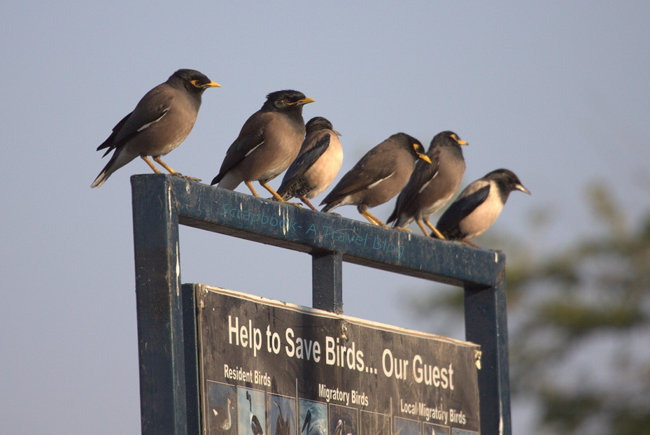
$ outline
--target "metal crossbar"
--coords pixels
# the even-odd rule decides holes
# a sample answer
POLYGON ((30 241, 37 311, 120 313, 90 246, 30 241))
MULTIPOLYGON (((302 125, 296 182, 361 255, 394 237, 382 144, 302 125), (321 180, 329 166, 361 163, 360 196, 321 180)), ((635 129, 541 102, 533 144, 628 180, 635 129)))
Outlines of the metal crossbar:
POLYGON ((466 340, 482 345, 482 368, 479 372, 480 418, 482 434, 511 433, 505 281, 505 257, 503 253, 472 248, 464 245, 426 238, 402 231, 381 228, 358 221, 318 212, 213 187, 169 175, 153 174, 132 176, 132 190, 139 348, 142 434, 174 433, 179 434, 198 433, 200 429, 196 369, 196 356, 188 345, 194 343, 195 330, 184 320, 183 309, 187 310, 181 290, 178 228, 180 224, 307 253, 312 256, 313 307, 342 313, 342 261, 464 287, 466 340))

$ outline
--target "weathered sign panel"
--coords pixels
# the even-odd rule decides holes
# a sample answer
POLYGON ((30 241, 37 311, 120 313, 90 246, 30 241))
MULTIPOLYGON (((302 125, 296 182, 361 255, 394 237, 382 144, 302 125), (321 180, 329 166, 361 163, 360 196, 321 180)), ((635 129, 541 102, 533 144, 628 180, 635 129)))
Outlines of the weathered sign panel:
POLYGON ((480 363, 480 347, 472 343, 395 327, 208 286, 195 285, 195 293, 202 420, 204 433, 253 434, 472 434, 480 432, 478 374, 480 363))

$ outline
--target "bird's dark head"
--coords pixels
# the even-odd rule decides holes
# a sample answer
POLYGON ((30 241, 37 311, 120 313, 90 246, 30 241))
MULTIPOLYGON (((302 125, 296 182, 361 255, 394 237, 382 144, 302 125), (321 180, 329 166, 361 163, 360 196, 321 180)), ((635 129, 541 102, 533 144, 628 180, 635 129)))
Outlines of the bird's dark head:
POLYGON ((207 88, 214 87, 220 87, 221 85, 211 80, 205 75, 198 71, 190 69, 178 69, 167 81, 174 86, 184 87, 190 93, 202 94, 207 88))
POLYGON ((457 134, 452 131, 443 131, 435 135, 431 141, 429 150, 430 150, 437 146, 452 146, 457 147, 460 145, 468 145, 468 143, 460 138, 457 134))
MULTIPOLYGON (((333 126, 330 121, 323 117, 318 116, 310 119, 306 124, 306 134, 320 130, 325 129, 333 130, 333 126)), ((336 134, 340 135, 337 131, 336 134)))
POLYGON ((400 132, 391 136, 391 139, 397 141, 400 145, 404 147, 414 154, 415 158, 421 159, 430 164, 431 160, 427 154, 421 142, 417 139, 405 133, 400 132))
POLYGON ((300 114, 302 111, 302 106, 315 101, 314 99, 308 98, 301 92, 293 90, 284 90, 273 92, 267 95, 267 99, 262 109, 277 111, 288 111, 297 110, 300 114))
POLYGON ((498 169, 489 173, 483 178, 487 180, 494 180, 497 184, 502 192, 506 195, 512 191, 517 190, 521 191, 530 195, 531 193, 521 182, 515 173, 507 169, 498 169))

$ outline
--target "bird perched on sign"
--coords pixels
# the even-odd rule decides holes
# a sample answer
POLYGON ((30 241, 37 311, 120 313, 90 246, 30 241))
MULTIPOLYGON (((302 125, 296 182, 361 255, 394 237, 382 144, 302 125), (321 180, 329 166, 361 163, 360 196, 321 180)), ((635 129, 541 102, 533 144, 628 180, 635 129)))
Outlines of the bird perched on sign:
POLYGON ((280 187, 277 192, 285 201, 293 197, 298 197, 313 210, 318 211, 309 200, 323 192, 334 180, 341 166, 343 158, 343 151, 338 137, 340 133, 333 129, 331 122, 322 117, 314 117, 306 123, 306 135, 297 158, 290 166, 284 176, 280 187))
POLYGON ((243 126, 237 138, 228 149, 218 174, 212 181, 212 185, 219 183, 218 187, 233 190, 243 181, 255 196, 259 196, 252 185, 251 181, 257 181, 279 201, 285 202, 267 183, 288 168, 298 155, 305 133, 305 128, 302 112, 303 105, 315 101, 296 90, 283 90, 269 94, 261 109, 250 116, 243 126))
POLYGON ((416 159, 421 159, 430 164, 431 160, 426 154, 420 141, 404 133, 396 133, 366 153, 352 169, 348 171, 321 203, 326 204, 322 211, 327 212, 339 206, 352 204, 357 206, 358 212, 373 224, 386 227, 382 221, 370 213, 367 209, 385 203, 395 196, 406 184, 414 168, 416 159))
POLYGON ((220 86, 198 71, 187 69, 180 69, 170 76, 167 81, 150 90, 139 102, 133 111, 125 116, 113 129, 111 134, 96 150, 106 149, 105 156, 112 151, 114 152, 109 161, 91 185, 91 188, 99 187, 108 179, 111 174, 137 157, 141 157, 156 173, 161 173, 147 157, 150 156, 171 174, 180 175, 162 161, 160 157, 169 153, 181 144, 193 128, 201 102, 201 96, 207 88, 220 86))
POLYGON ((394 227, 404 227, 414 220, 427 237, 429 232, 425 227, 425 223, 439 238, 443 238, 437 230, 429 221, 431 215, 446 205, 451 199, 460 185, 466 166, 461 147, 468 144, 459 138, 453 131, 443 131, 433 137, 427 154, 431 160, 431 165, 419 160, 408 182, 397 198, 395 209, 386 222, 394 222, 394 227))
POLYGON ((522 185, 519 179, 512 171, 505 169, 497 169, 487 174, 483 177, 473 182, 464 189, 454 203, 446 210, 437 223, 437 229, 448 239, 465 241, 474 246, 469 240, 485 232, 496 220, 500 214, 511 192, 515 190, 521 191, 530 195, 530 191, 522 185))

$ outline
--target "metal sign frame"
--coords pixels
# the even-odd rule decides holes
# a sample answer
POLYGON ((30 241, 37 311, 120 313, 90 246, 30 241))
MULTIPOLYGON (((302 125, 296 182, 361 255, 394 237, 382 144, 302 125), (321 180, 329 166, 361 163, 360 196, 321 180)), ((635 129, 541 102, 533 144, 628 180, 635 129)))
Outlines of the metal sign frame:
POLYGON ((179 241, 179 224, 307 253, 312 256, 312 307, 342 313, 342 261, 464 287, 465 328, 467 340, 479 344, 482 350, 482 368, 479 372, 479 389, 481 432, 485 434, 511 434, 505 277, 505 254, 423 237, 406 232, 380 228, 362 222, 299 208, 162 174, 131 176, 132 190, 140 376, 142 434, 192 434, 200 431, 196 345, 196 332, 189 319, 194 319, 193 306, 187 299, 190 292, 181 292, 179 241), (380 240, 379 246, 368 242, 380 240))

